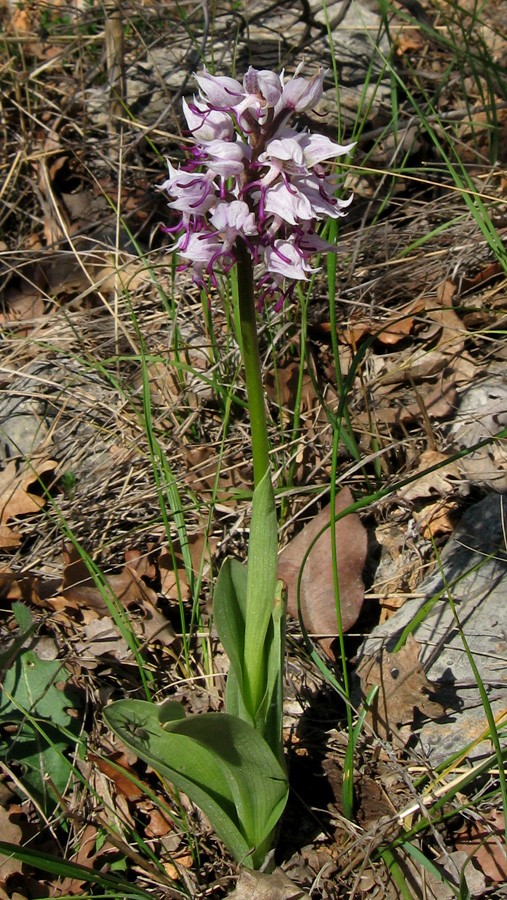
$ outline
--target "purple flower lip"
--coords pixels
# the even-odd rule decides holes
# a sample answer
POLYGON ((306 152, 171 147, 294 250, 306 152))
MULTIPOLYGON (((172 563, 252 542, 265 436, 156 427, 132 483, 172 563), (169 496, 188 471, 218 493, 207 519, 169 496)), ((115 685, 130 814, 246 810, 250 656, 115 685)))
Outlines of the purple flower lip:
POLYGON ((344 200, 336 196, 336 179, 327 174, 324 164, 349 154, 355 144, 340 145, 323 135, 289 127, 290 116, 314 108, 321 98, 326 71, 321 69, 310 80, 300 77, 301 65, 293 77, 285 80, 283 74, 249 68, 242 82, 227 76, 214 76, 205 68, 196 77, 200 93, 191 102, 183 101, 183 110, 193 142, 188 162, 176 170, 169 162, 169 177, 162 187, 170 198, 169 206, 181 213, 180 223, 165 231, 181 234, 171 249, 186 259, 196 283, 217 285, 217 273, 226 273, 236 264, 235 248, 242 241, 255 263, 264 269, 257 280, 262 302, 270 295, 277 297, 277 309, 291 295, 296 281, 306 281, 314 271, 309 259, 318 252, 335 252, 337 248, 318 236, 316 229, 322 220, 343 216, 352 198, 344 200))

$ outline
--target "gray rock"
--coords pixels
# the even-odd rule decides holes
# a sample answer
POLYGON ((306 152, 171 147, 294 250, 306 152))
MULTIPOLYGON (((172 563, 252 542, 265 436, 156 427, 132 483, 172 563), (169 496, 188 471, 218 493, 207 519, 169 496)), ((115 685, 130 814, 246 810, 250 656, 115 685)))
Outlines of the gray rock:
MULTIPOLYGON (((259 69, 285 67, 290 72, 304 59, 306 76, 312 75, 321 65, 331 70, 319 109, 318 128, 322 130, 322 113, 326 113, 325 126, 335 131, 338 124, 338 111, 331 69, 336 65, 340 88, 340 115, 342 123, 352 125, 361 107, 372 120, 385 104, 390 104, 390 77, 383 60, 391 54, 389 40, 381 24, 380 5, 364 0, 352 4, 349 0, 331 0, 326 5, 332 40, 328 38, 326 21, 320 0, 313 0, 308 4, 279 3, 274 10, 271 0, 254 0, 248 7, 248 15, 238 10, 215 16, 212 33, 205 16, 201 20, 195 15, 192 20, 193 42, 182 24, 176 24, 171 44, 150 48, 143 57, 126 63, 127 105, 136 119, 148 125, 174 121, 174 113, 180 115, 179 97, 183 94, 190 95, 197 90, 192 74, 212 61, 217 74, 235 73, 241 78, 250 64, 259 69)), ((85 100, 96 119, 105 122, 108 116, 108 87, 87 89, 85 100)))
POLYGON ((117 394, 113 389, 109 390, 93 371, 73 360, 61 359, 31 364, 17 374, 13 373, 0 390, 0 466, 15 458, 29 459, 44 442, 48 442, 50 455, 60 461, 70 460, 75 467, 78 450, 84 450, 79 461, 80 473, 92 472, 112 441, 112 434, 106 442, 97 435, 107 432, 100 427, 110 420, 112 403, 117 394))
MULTIPOLYGON (((475 675, 464 645, 451 603, 452 599, 460 625, 494 712, 499 712, 507 707, 507 555, 505 547, 505 523, 502 497, 492 494, 468 509, 454 535, 441 554, 439 565, 433 574, 419 585, 420 597, 407 601, 393 617, 374 630, 361 647, 358 658, 377 654, 381 648, 392 651, 403 630, 426 608, 426 613, 412 634, 421 645, 420 659, 428 677, 450 700, 451 707, 443 719, 426 722, 419 733, 419 746, 435 766, 480 737, 487 727, 487 721, 475 675)), ((477 759, 491 752, 491 743, 486 741, 472 751, 469 758, 477 759)))
MULTIPOLYGON (((448 431, 448 437, 452 445, 458 449, 470 448, 481 441, 493 437, 507 427, 507 380, 501 375, 491 375, 478 381, 462 393, 454 420, 448 431)), ((458 468, 469 482, 481 485, 503 493, 507 492, 507 453, 505 438, 495 441, 463 457, 458 463, 458 468)))

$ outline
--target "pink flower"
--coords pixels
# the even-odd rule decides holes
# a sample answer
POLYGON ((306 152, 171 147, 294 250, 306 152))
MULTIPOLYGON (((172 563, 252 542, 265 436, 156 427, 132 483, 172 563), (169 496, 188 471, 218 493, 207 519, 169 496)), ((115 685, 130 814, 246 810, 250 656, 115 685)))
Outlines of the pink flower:
POLYGON ((267 70, 258 71, 250 67, 243 80, 245 95, 242 101, 236 106, 235 111, 237 121, 244 130, 249 134, 252 124, 249 115, 254 117, 254 123, 263 124, 269 119, 269 111, 275 107, 281 98, 283 86, 283 81, 280 76, 267 70))
POLYGON ((203 173, 192 173, 174 169, 169 161, 168 163, 170 178, 161 185, 161 189, 166 191, 169 195, 176 197, 169 205, 170 207, 192 215, 201 215, 207 212, 214 204, 216 200, 214 177, 214 173, 210 171, 203 173))
POLYGON ((194 139, 206 142, 217 139, 224 140, 230 140, 234 133, 234 126, 233 122, 228 114, 208 108, 207 105, 194 100, 190 107, 184 97, 182 103, 185 117, 190 131, 194 139))
POLYGON ((208 101, 213 108, 217 109, 230 109, 237 105, 244 96, 244 91, 240 83, 231 77, 225 76, 212 76, 204 66, 202 75, 194 75, 197 81, 204 99, 208 101))
POLYGON ((295 225, 299 222, 312 220, 316 217, 310 201, 306 196, 305 193, 298 190, 290 183, 282 181, 278 181, 266 191, 264 205, 264 213, 273 215, 288 223, 295 225))
POLYGON ((191 149, 192 158, 186 167, 177 170, 169 163, 169 178, 162 186, 170 198, 169 207, 182 213, 179 224, 168 230, 183 232, 173 247, 191 265, 195 281, 202 285, 208 280, 215 285, 217 272, 227 272, 235 262, 236 249, 240 241, 246 246, 256 264, 265 268, 258 281, 262 299, 269 294, 278 294, 280 304, 290 294, 296 282, 306 280, 315 270, 309 260, 315 253, 334 252, 336 248, 318 236, 316 229, 321 220, 341 217, 352 198, 344 200, 336 196, 340 176, 329 175, 324 164, 352 152, 354 144, 341 145, 322 135, 288 126, 292 114, 314 108, 321 96, 326 72, 322 69, 310 80, 299 77, 300 66, 290 80, 270 71, 250 67, 241 82, 226 76, 213 76, 205 69, 196 78, 200 89, 198 98, 183 103, 184 114, 194 143, 191 149))
MULTIPOLYGON (((280 105, 283 109, 287 109, 293 112, 302 112, 314 108, 320 100, 323 90, 323 83, 328 70, 321 69, 310 81, 302 78, 295 77, 287 82, 283 89, 280 105)), ((298 67, 296 74, 297 75, 301 67, 298 67)))
POLYGON ((272 245, 266 248, 264 255, 267 271, 271 273, 291 279, 302 280, 307 280, 307 274, 318 271, 310 266, 305 258, 305 254, 296 247, 294 239, 274 241, 272 245))
POLYGON ((275 107, 281 96, 283 88, 283 81, 280 76, 275 73, 268 70, 256 70, 250 67, 243 79, 243 86, 247 95, 254 96, 258 99, 262 107, 270 108, 275 107))
POLYGON ((212 140, 206 143, 205 149, 209 158, 207 162, 209 170, 220 175, 224 178, 235 177, 241 174, 244 170, 244 162, 248 155, 248 148, 243 142, 239 141, 212 140))
POLYGON ((257 234, 257 227, 254 214, 245 202, 239 200, 235 200, 230 203, 223 202, 218 205, 210 218, 211 223, 223 236, 224 241, 231 250, 238 236, 249 236, 257 234))
POLYGON ((323 135, 305 133, 300 136, 300 145, 303 152, 305 163, 308 168, 311 168, 325 160, 334 159, 349 154, 353 149, 356 143, 352 143, 345 145, 340 145, 323 135))

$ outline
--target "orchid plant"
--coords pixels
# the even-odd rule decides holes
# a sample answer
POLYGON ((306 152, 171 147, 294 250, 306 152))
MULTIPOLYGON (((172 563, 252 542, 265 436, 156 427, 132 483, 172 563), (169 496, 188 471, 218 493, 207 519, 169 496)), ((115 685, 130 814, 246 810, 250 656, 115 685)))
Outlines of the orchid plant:
POLYGON ((192 141, 189 161, 177 170, 169 162, 169 178, 162 186, 181 219, 170 231, 179 235, 172 247, 191 269, 194 281, 208 292, 217 286, 217 277, 236 267, 238 340, 242 353, 251 424, 254 488, 247 565, 226 558, 214 590, 214 618, 217 631, 230 663, 226 693, 226 712, 187 717, 181 704, 169 700, 158 707, 146 701, 122 700, 105 709, 105 720, 127 745, 178 788, 186 792, 208 816, 218 835, 239 862, 254 868, 261 867, 273 845, 276 826, 289 795, 282 740, 282 681, 285 638, 285 600, 283 583, 277 581, 277 520, 269 457, 269 445, 256 319, 265 302, 273 297, 278 308, 291 296, 295 286, 317 270, 311 264, 312 255, 337 249, 315 231, 321 221, 342 216, 350 202, 336 196, 341 177, 327 173, 322 163, 347 155, 355 145, 339 145, 326 136, 290 126, 291 117, 314 108, 321 97, 326 73, 323 69, 308 81, 297 73, 286 81, 283 75, 250 67, 243 79, 213 75, 205 68, 196 78, 200 95, 182 105, 192 141))

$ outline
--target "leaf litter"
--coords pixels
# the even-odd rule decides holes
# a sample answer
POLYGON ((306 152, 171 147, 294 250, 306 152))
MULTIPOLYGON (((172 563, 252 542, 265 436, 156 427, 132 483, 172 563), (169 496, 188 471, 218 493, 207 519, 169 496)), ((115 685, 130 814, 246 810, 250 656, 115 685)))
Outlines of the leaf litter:
MULTIPOLYGON (((67 37, 77 21, 93 35, 91 12, 78 3, 48 3, 46 20, 31 4, 2 10, 8 37, 5 76, 8 126, 32 148, 9 156, 4 196, 2 394, 7 400, 18 394, 40 405, 21 409, 30 453, 28 463, 10 449, 2 458, 1 545, 2 637, 9 645, 16 628, 9 606, 20 599, 30 606, 74 683, 86 688, 92 724, 87 756, 75 761, 83 777, 93 784, 104 807, 86 796, 87 826, 70 818, 75 860, 100 868, 121 851, 103 835, 136 828, 164 857, 164 874, 192 895, 224 896, 233 890, 235 875, 201 816, 186 807, 199 839, 201 864, 191 858, 178 804, 134 758, 126 759, 101 726, 100 710, 125 679, 131 692, 141 690, 132 652, 95 580, 69 543, 63 550, 57 509, 101 571, 104 592, 126 611, 158 693, 203 708, 216 708, 223 661, 209 629, 213 572, 224 554, 243 556, 249 520, 250 460, 244 457, 242 380, 237 378, 237 348, 228 336, 223 311, 212 309, 204 326, 203 306, 182 272, 171 289, 171 265, 158 224, 168 222, 164 199, 151 187, 164 176, 139 123, 148 123, 163 152, 177 150, 176 93, 182 89, 181 55, 190 40, 170 7, 144 2, 135 12, 156 43, 153 15, 171 34, 172 72, 160 78, 163 56, 144 55, 130 32, 127 59, 142 90, 137 96, 120 185, 113 132, 101 125, 91 102, 91 87, 99 89, 104 117, 104 88, 96 83, 97 59, 76 53, 67 37), (149 388, 155 437, 169 461, 187 524, 192 564, 173 524, 167 541, 143 420, 145 387, 149 388), (162 303, 169 301, 179 307, 172 332, 162 303), (233 397, 224 443, 224 398, 233 397), (46 75, 42 96, 38 68, 46 75), (182 628, 192 629, 186 647, 182 628), (164 803, 174 819, 167 826, 164 803), (40 377, 48 384, 41 399, 40 377)), ((330 337, 335 326, 345 378, 354 354, 370 341, 348 396, 349 416, 368 478, 388 485, 413 475, 414 482, 360 515, 354 513, 337 522, 338 576, 351 667, 359 641, 384 613, 391 619, 416 593, 435 560, 434 541, 439 549, 454 532, 464 509, 486 490, 505 490, 504 441, 453 462, 453 454, 504 428, 505 276, 474 220, 436 186, 414 186, 402 173, 392 194, 377 176, 351 176, 356 206, 340 238, 337 323, 329 320, 326 282, 315 280, 301 386, 299 329, 284 312, 270 319, 265 348, 274 463, 282 488, 289 469, 280 564, 287 576, 291 613, 286 734, 297 792, 309 785, 306 807, 285 824, 286 874, 260 875, 255 888, 241 880, 235 889, 251 896, 322 896, 399 897, 397 889, 376 852, 387 835, 401 833, 396 814, 412 801, 406 773, 420 760, 409 749, 419 715, 436 719, 444 712, 415 640, 398 653, 365 659, 356 672, 363 696, 379 686, 354 763, 356 825, 339 821, 345 759, 343 710, 303 655, 294 597, 298 561, 310 550, 301 600, 306 629, 331 641, 337 630, 329 538, 309 549, 313 535, 329 522, 328 489, 332 466, 332 421, 340 396, 330 337), (317 793, 315 773, 320 764, 329 793, 317 793), (442 463, 443 467, 425 477, 425 468, 442 463)), ((429 837, 430 852, 470 851, 489 884, 501 884, 502 858, 497 849, 503 823, 497 810, 483 810, 477 828, 429 837)), ((442 73, 448 61, 419 22, 405 28, 402 14, 391 21, 398 68, 410 81, 429 54, 433 73, 442 73)), ((459 125, 457 146, 480 192, 489 176, 490 130, 481 111, 473 110, 474 126, 459 125)), ((21 822, 12 842, 30 841, 33 819, 24 797, 19 811, 21 768, 15 761, 4 776, 6 816, 21 822)), ((391 133, 368 154, 368 132, 385 123, 376 98, 358 159, 389 170, 399 146, 391 133)), ((342 502, 364 493, 366 476, 343 439, 337 450, 342 502)), ((287 34, 312 35, 310 56, 323 38, 318 17, 297 16, 285 9, 287 34)), ((254 64, 272 49, 272 12, 259 9, 254 64)), ((505 177, 487 182, 492 214, 504 228, 505 177)), ((406 128, 404 151, 433 160, 425 134, 406 128)), ((144 884, 162 876, 130 853, 123 856, 144 884)), ((45 877, 48 894, 82 892, 80 880, 55 882, 45 877)), ((459 106, 458 89, 449 84, 440 98, 444 114, 459 106)), ((358 94, 345 85, 344 121, 353 122, 358 94)), ((16 868, 1 885, 7 897, 24 882, 16 868)), ((69 786, 62 798, 62 811, 80 806, 69 786)), ((216 43, 224 34, 229 9, 218 15, 216 43)), ((410 882, 422 881, 421 871, 404 861, 410 882)), ((503 52, 494 28, 490 36, 497 59, 503 52)), ((489 3, 490 23, 500 14, 497 4, 489 3)), ((435 3, 425 4, 431 21, 435 3)))

